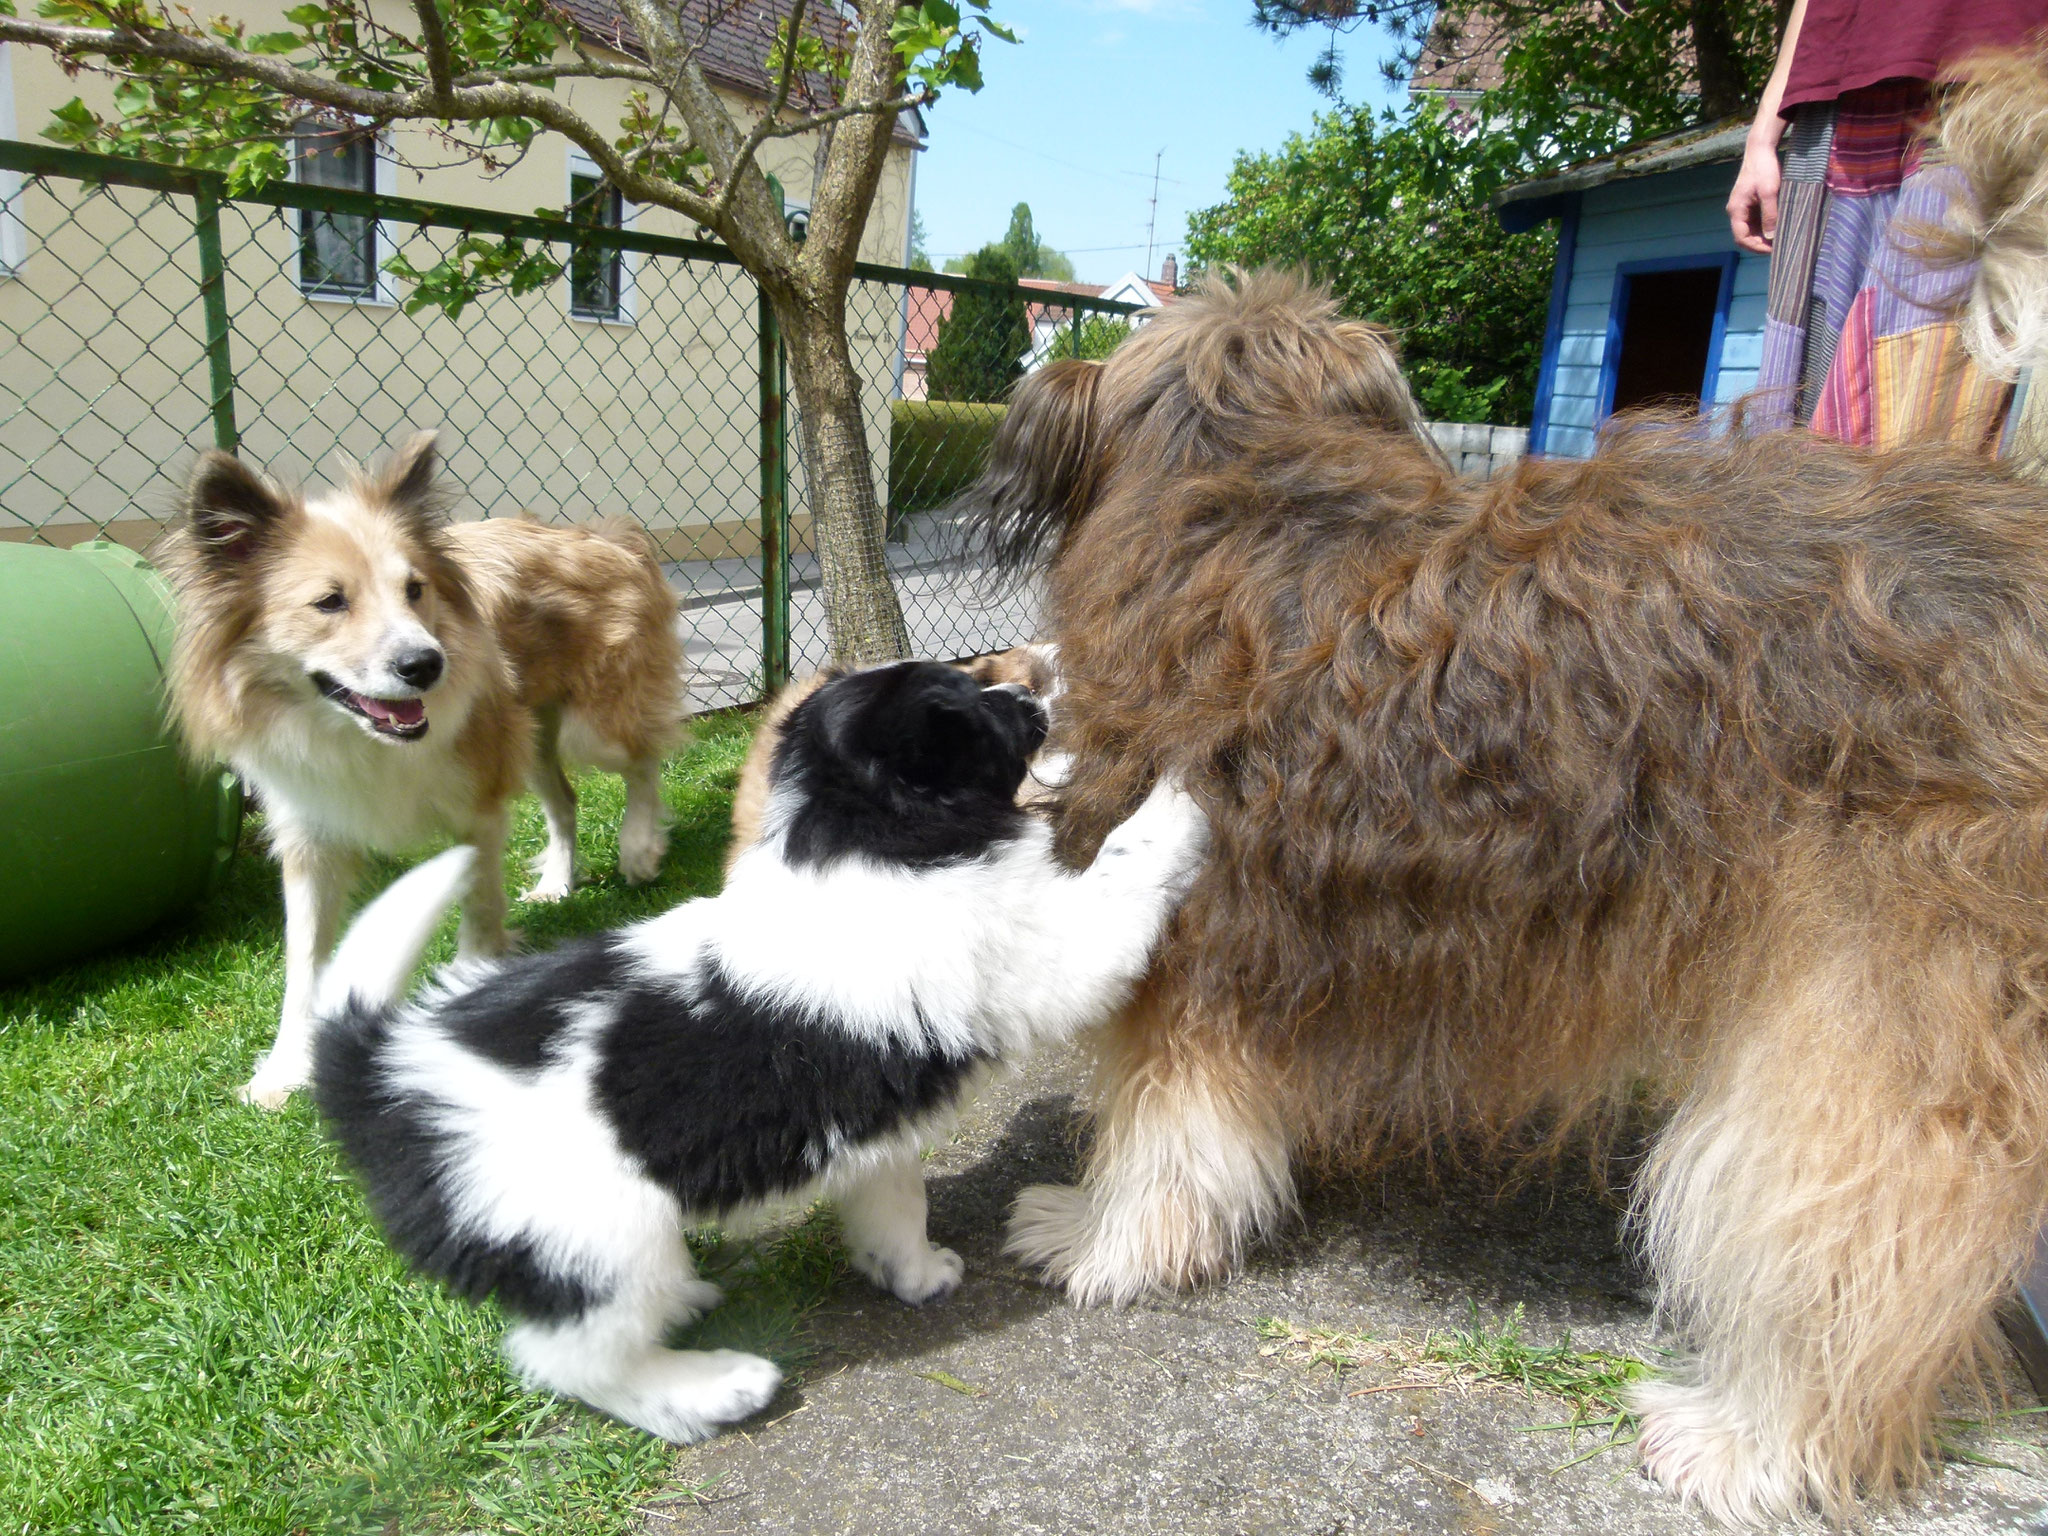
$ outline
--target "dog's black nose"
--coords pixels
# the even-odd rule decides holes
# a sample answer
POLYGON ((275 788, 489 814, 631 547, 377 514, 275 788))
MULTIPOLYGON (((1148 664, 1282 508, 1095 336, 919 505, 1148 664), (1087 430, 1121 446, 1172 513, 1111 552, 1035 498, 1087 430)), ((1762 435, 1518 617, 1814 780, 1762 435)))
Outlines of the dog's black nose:
POLYGON ((392 672, 408 686, 424 690, 432 686, 440 677, 444 669, 444 656, 440 650, 432 648, 420 648, 402 653, 392 662, 392 672))

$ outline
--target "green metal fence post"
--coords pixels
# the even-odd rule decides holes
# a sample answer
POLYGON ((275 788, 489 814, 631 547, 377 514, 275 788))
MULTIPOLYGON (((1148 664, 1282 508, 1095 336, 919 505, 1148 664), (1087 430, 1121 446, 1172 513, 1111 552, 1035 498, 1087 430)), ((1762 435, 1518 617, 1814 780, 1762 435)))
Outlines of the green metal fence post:
POLYGON ((759 352, 758 369, 760 412, 760 531, 762 582, 762 652, 765 693, 772 694, 789 680, 790 595, 788 557, 788 482, 783 357, 778 323, 766 291, 757 292, 759 352))
POLYGON ((204 321, 212 420, 216 447, 231 454, 238 449, 239 437, 235 418, 234 379, 230 349, 230 327, 220 226, 220 203, 217 190, 211 178, 201 177, 194 194, 194 216, 200 268, 200 291, 204 321))
POLYGON ((1076 306, 1070 310, 1070 328, 1072 340, 1072 356, 1078 360, 1083 354, 1083 346, 1082 329, 1084 312, 1076 306))

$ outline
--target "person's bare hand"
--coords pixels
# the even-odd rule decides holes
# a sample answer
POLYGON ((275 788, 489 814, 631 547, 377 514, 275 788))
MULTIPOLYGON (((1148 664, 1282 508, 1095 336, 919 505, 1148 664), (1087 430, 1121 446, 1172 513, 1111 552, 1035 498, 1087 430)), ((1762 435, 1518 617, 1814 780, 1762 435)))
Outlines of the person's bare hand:
POLYGON ((1772 250, 1779 217, 1780 166, 1774 144, 1764 144, 1753 135, 1747 143, 1743 162, 1726 208, 1736 244, 1743 249, 1768 256, 1772 250))

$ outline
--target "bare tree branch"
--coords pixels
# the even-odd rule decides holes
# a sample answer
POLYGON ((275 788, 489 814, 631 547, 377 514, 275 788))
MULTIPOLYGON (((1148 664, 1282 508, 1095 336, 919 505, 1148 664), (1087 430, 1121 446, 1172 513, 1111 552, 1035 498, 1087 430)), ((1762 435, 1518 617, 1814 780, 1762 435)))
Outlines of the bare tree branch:
POLYGON ((766 109, 741 144, 736 155, 733 172, 725 178, 715 208, 721 217, 729 209, 737 179, 772 132, 788 100, 791 84, 795 75, 799 34, 808 0, 794 0, 786 25, 784 55, 771 99, 766 109))
POLYGON ((899 109, 892 105, 903 95, 902 63, 889 36, 896 0, 859 0, 858 25, 841 95, 858 110, 839 109, 824 168, 812 191, 811 232, 799 258, 815 280, 832 287, 850 277, 867 208, 872 205, 899 109))
POLYGON ((444 104, 452 97, 452 65, 445 23, 436 0, 414 0, 414 9, 420 21, 423 49, 431 83, 436 101, 444 104))
POLYGON ((553 63, 471 72, 455 77, 451 83, 458 89, 490 83, 539 84, 559 79, 615 79, 657 86, 664 84, 661 77, 644 65, 617 63, 583 56, 579 63, 553 63))
POLYGON ((854 117, 867 116, 881 116, 892 120, 903 111, 929 106, 933 98, 930 93, 922 91, 878 102, 856 103, 786 121, 764 135, 768 140, 795 136, 854 117))
POLYGON ((444 102, 429 88, 411 91, 383 91, 348 85, 267 56, 250 54, 226 42, 164 29, 84 28, 0 15, 0 39, 46 48, 63 58, 151 59, 201 68, 262 83, 285 96, 319 104, 381 122, 417 119, 468 121, 518 117, 536 120, 580 146, 612 184, 632 201, 667 207, 699 222, 709 222, 712 202, 671 178, 632 170, 605 133, 568 108, 555 94, 520 82, 451 87, 444 102))

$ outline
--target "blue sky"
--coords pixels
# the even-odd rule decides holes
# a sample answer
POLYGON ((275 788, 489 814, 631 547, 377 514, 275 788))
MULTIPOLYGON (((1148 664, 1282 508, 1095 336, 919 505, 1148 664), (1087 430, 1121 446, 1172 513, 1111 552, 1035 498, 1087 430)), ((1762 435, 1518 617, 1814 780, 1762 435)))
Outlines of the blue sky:
MULTIPOLYGON (((1002 237, 1015 202, 1029 202, 1040 239, 1070 254, 1082 279, 1104 281, 1144 266, 1155 153, 1163 148, 1151 271, 1183 242, 1188 212, 1223 200, 1226 176, 1238 151, 1274 149, 1329 104, 1306 83, 1306 69, 1324 44, 1320 31, 1278 42, 1250 28, 1250 0, 1009 0, 992 13, 1019 31, 1020 46, 991 41, 983 49, 984 89, 978 94, 948 93, 928 113, 930 140, 917 169, 916 204, 936 263, 1002 237)), ((1348 97, 1382 103, 1387 95, 1376 64, 1384 39, 1364 30, 1342 40, 1348 97)))

